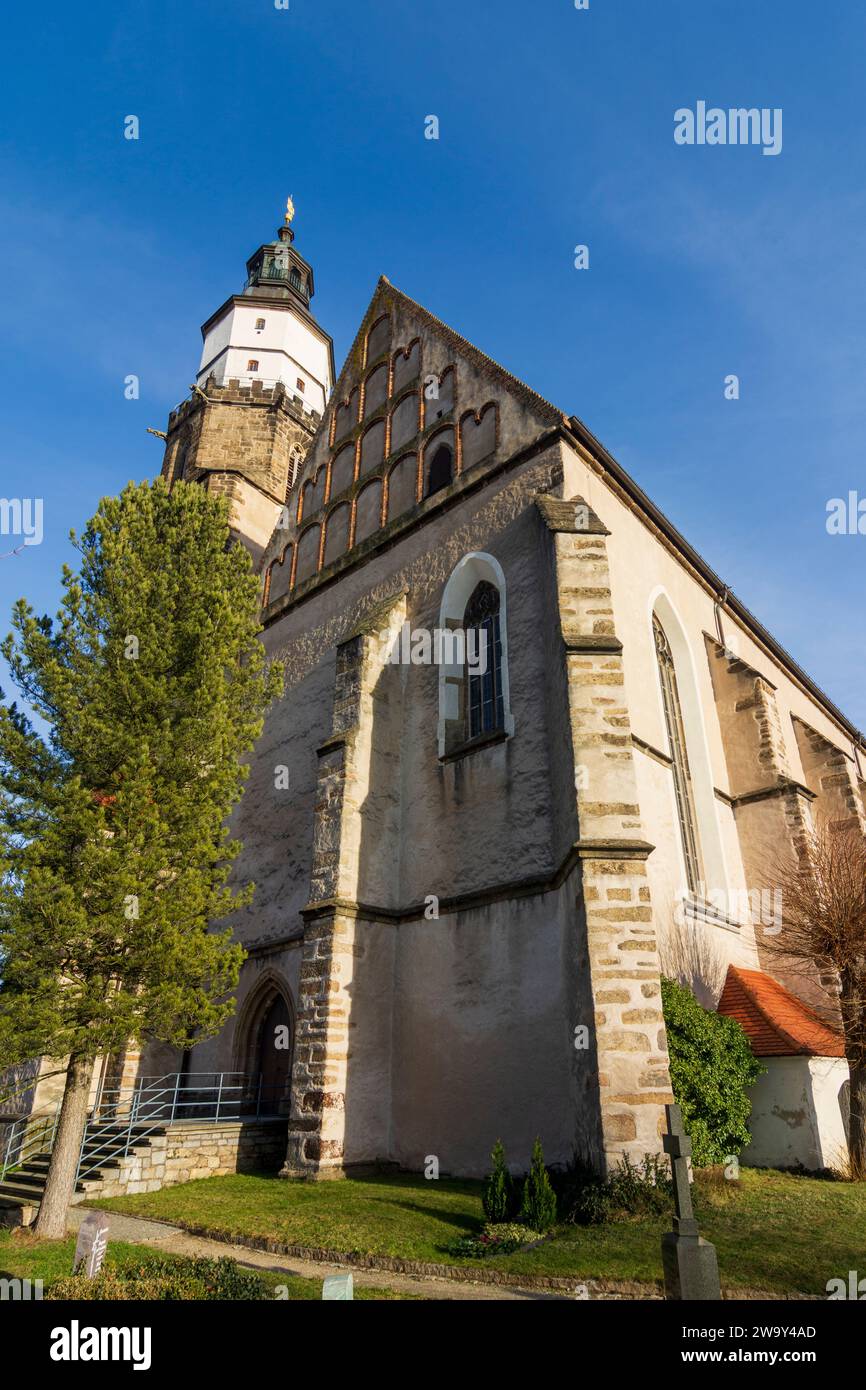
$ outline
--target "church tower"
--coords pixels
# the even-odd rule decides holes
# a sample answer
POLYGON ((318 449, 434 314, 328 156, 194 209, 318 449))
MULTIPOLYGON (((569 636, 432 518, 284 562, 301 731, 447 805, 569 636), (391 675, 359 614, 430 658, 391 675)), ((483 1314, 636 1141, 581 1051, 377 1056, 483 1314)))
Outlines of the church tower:
POLYGON ((291 489, 299 466, 326 407, 334 381, 333 343, 309 310, 315 286, 312 267, 294 248, 294 206, 289 198, 285 219, 273 242, 261 245, 247 261, 247 279, 241 294, 233 294, 202 326, 202 356, 191 395, 170 413, 162 475, 171 483, 180 478, 197 482, 230 498, 232 531, 259 561, 291 489))

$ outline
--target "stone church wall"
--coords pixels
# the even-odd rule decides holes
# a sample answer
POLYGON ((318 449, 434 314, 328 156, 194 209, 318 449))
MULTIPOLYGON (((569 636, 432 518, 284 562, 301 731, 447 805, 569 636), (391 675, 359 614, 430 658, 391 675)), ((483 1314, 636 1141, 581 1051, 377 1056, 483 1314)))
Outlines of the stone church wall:
POLYGON ((695 948, 698 992, 713 1005, 728 964, 768 968, 763 929, 744 910, 750 892, 771 884, 768 848, 795 844, 820 808, 857 819, 864 787, 841 729, 775 658, 726 613, 719 635, 716 596, 579 449, 554 438, 556 419, 538 417, 397 301, 384 328, 373 308, 353 361, 293 495, 304 510, 266 550, 264 565, 299 543, 266 610, 265 649, 286 664, 285 693, 269 714, 233 828, 245 845, 235 873, 257 884, 255 903, 233 922, 248 950, 235 1022, 193 1054, 195 1069, 237 1068, 247 1019, 262 982, 278 977, 290 999, 296 1034, 287 1173, 335 1174, 377 1161, 417 1168, 435 1155, 443 1172, 481 1174, 497 1137, 522 1167, 537 1133, 551 1162, 567 1162, 576 1149, 601 1162, 658 1150, 663 1104, 670 1094, 659 986, 659 965, 695 948), (449 580, 465 556, 486 555, 504 576, 512 735, 466 750, 443 743, 440 674, 435 665, 389 663, 380 633, 437 629, 449 580), (382 506, 371 510, 364 447, 382 411, 400 434, 404 394, 418 369, 441 378, 443 416, 414 442, 417 488, 439 430, 487 439, 483 488, 458 475, 446 492, 389 521, 387 475, 397 455, 371 465, 382 506), (685 872, 653 630, 654 612, 662 623, 677 667, 704 878, 684 908, 685 872), (353 552, 331 551, 311 507, 344 527, 351 497, 353 552), (578 525, 564 499, 582 499, 591 510, 589 527, 578 525), (347 438, 353 440, 355 479, 343 464, 347 438), (487 398, 496 399, 496 427, 482 419, 487 398), (388 351, 390 394, 377 355, 388 351), (573 1039, 584 1024, 589 1038, 583 1053, 573 1039))
MULTIPOLYGON (((637 746, 641 810, 647 839, 656 846, 647 867, 663 938, 676 933, 676 903, 685 883, 669 759, 658 759, 668 748, 652 632, 652 611, 660 611, 666 628, 679 629, 684 649, 678 657, 680 684, 692 685, 699 716, 699 735, 688 742, 694 779, 704 767, 713 802, 698 806, 698 822, 704 844, 710 846, 706 888, 727 893, 733 918, 748 895, 775 884, 774 858, 795 846, 805 824, 825 816, 856 815, 862 786, 849 737, 768 651, 727 613, 722 617, 724 646, 719 646, 713 593, 661 539, 657 538, 576 449, 566 452, 566 494, 584 496, 608 527, 611 581, 618 632, 622 640, 628 705, 637 746), (834 775, 816 778, 812 770, 820 760, 834 775), (800 747, 810 749, 811 765, 805 769, 800 747), (813 732, 797 739, 803 724, 813 732)), ((767 969, 779 977, 779 960, 765 952, 764 922, 756 930, 746 919, 739 924, 699 922, 700 949, 714 956, 722 970, 730 963, 767 969)), ((828 1005, 828 999, 808 990, 814 1003, 828 1005)), ((803 996, 802 980, 788 982, 803 996)))
MULTIPOLYGON (((551 793, 555 749, 567 726, 562 711, 550 699, 538 706, 537 691, 548 692, 552 642, 545 616, 536 494, 554 487, 560 462, 557 448, 516 470, 342 579, 294 608, 264 635, 270 654, 287 658, 286 696, 273 708, 253 759, 247 791, 233 824, 245 847, 238 873, 257 882, 255 904, 234 922, 241 939, 290 979, 296 1004, 301 951, 279 943, 302 926, 301 910, 315 893, 311 886, 317 752, 332 732, 337 645, 381 598, 409 590, 406 620, 414 628, 435 628, 444 583, 467 550, 491 550, 503 565, 508 586, 511 701, 519 738, 443 765, 437 757, 438 668, 387 665, 373 693, 370 776, 351 853, 358 859, 360 902, 394 911, 434 895, 440 898, 554 870, 576 825, 556 824, 551 793), (275 788, 275 768, 288 768, 288 789, 275 788)), ((345 1095, 345 1162, 414 1153, 420 1145, 457 1169, 481 1171, 493 1139, 471 1121, 476 1106, 495 1116, 506 1099, 521 1123, 513 1141, 520 1152, 554 1120, 550 1148, 565 1160, 573 1149, 574 1105, 559 1102, 571 1065, 568 1015, 562 1011, 570 986, 561 971, 568 934, 553 894, 431 921, 357 924, 356 959, 364 961, 351 986, 352 1066, 345 1095), (448 977, 470 971, 458 961, 476 959, 473 925, 480 920, 489 942, 489 963, 478 956, 475 1009, 486 1019, 486 1037, 508 1061, 492 1090, 488 1066, 455 1082, 468 1057, 447 1059, 446 1039, 460 1029, 461 999, 449 998, 448 977), (526 997, 546 1000, 542 1015, 502 1012, 502 961, 524 955, 533 963, 525 984, 526 997), (392 1027, 414 1038, 431 1009, 441 1015, 439 1039, 416 1057, 390 1037, 392 1027), (439 964, 429 972, 429 993, 413 960, 419 941, 439 964), (447 1154, 440 1115, 461 1119, 447 1154), (404 1116, 410 1111, 414 1128, 403 1136, 404 1116), (443 1080, 431 1087, 431 1067, 443 1080)), ((236 1016, 220 1037, 194 1050, 194 1070, 229 1069, 236 1062, 238 1025, 260 969, 258 954, 244 968, 236 1016)))
POLYGON ((577 1148, 592 1149, 598 1144, 598 1100, 583 1094, 581 1061, 574 1047, 574 1026, 593 1015, 578 966, 579 948, 567 890, 496 902, 472 911, 404 924, 399 928, 395 994, 393 1155, 404 1167, 421 1171, 429 1155, 438 1157, 442 1172, 464 1175, 483 1174, 493 1142, 502 1138, 509 1161, 522 1171, 528 1167, 533 1140, 540 1135, 548 1162, 567 1163, 577 1148))
POLYGON ((443 587, 458 561, 470 550, 489 550, 500 558, 509 583, 509 642, 514 644, 512 701, 522 737, 498 752, 498 764, 487 754, 464 766, 441 767, 437 758, 438 674, 436 666, 389 666, 377 705, 376 777, 364 811, 367 837, 361 861, 361 896, 390 908, 434 892, 446 897, 455 884, 465 889, 553 865, 545 710, 537 708, 536 691, 544 688, 543 609, 532 559, 541 539, 533 509, 535 493, 550 488, 559 463, 558 450, 550 451, 407 536, 400 545, 343 576, 337 589, 327 587, 292 609, 263 635, 269 655, 287 660, 287 695, 273 708, 255 754, 248 790, 233 823, 249 848, 242 867, 258 884, 255 904, 238 924, 245 940, 277 938, 307 902, 311 864, 311 824, 316 792, 316 750, 331 733, 336 646, 378 602, 409 589, 406 620, 414 628, 436 626, 443 587), (507 766, 513 785, 503 789, 503 805, 491 804, 497 783, 485 782, 485 768, 507 766), (281 763, 289 767, 289 792, 274 790, 274 767, 281 763))

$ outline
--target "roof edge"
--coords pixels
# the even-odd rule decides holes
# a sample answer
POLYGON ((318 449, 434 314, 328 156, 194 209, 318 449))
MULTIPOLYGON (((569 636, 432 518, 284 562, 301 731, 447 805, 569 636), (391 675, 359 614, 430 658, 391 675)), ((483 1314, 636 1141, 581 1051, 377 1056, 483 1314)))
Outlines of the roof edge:
POLYGON ((845 1056, 844 1036, 809 1005, 785 987, 781 982, 765 972, 750 970, 732 963, 728 967, 723 990, 719 1000, 718 1011, 738 1022, 748 1038, 756 1056, 763 1058, 777 1056, 803 1057, 832 1056, 845 1056), (839 1050, 820 1051, 803 1037, 796 1037, 774 1012, 771 1003, 762 997, 758 982, 767 982, 778 1002, 778 996, 791 1003, 809 1027, 836 1040, 839 1050), (732 1010, 736 1005, 736 999, 728 999, 728 1009, 722 1010, 722 1003, 729 992, 742 996, 750 1009, 754 1011, 787 1051, 758 1051, 748 1029, 732 1010))
POLYGON ((680 553, 684 556, 716 594, 720 607, 728 607, 744 624, 765 648, 823 708, 862 750, 866 753, 866 735, 851 722, 829 697, 752 613, 620 464, 577 416, 569 416, 566 422, 566 430, 601 463, 603 467, 680 553))

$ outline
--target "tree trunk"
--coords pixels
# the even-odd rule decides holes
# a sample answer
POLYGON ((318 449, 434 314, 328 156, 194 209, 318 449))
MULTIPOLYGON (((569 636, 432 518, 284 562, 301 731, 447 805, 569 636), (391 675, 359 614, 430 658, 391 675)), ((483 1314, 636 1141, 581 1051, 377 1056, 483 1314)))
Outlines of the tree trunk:
POLYGON ((45 1188, 35 1226, 35 1235, 48 1239, 64 1239, 67 1234, 68 1209, 73 1195, 81 1146, 87 1115, 87 1108, 95 1059, 72 1055, 69 1060, 59 1121, 45 1188))
POLYGON ((841 1013, 846 1057, 849 1067, 849 1112, 848 1145, 850 1177, 854 1180, 866 1180, 866 979, 860 960, 855 965, 847 962, 839 966, 839 1004, 841 1013))
POLYGON ((850 1085, 849 1092, 850 1105, 849 1142, 850 1176, 856 1180, 866 1180, 866 1059, 861 1058, 857 1062, 849 1060, 850 1085))

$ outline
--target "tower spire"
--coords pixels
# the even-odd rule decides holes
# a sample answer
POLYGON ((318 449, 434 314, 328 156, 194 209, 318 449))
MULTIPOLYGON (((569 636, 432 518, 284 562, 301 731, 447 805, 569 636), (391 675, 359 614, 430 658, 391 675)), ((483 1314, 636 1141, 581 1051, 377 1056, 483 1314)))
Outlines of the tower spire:
POLYGON ((171 414, 163 472, 171 479, 200 480, 209 490, 222 491, 232 502, 232 528, 258 559, 271 534, 293 483, 297 459, 303 456, 325 410, 335 376, 332 341, 309 310, 314 291, 312 266, 296 251, 291 223, 296 211, 291 195, 273 241, 260 246, 246 262, 247 278, 243 291, 231 295, 202 326, 203 350, 192 396, 171 414))

